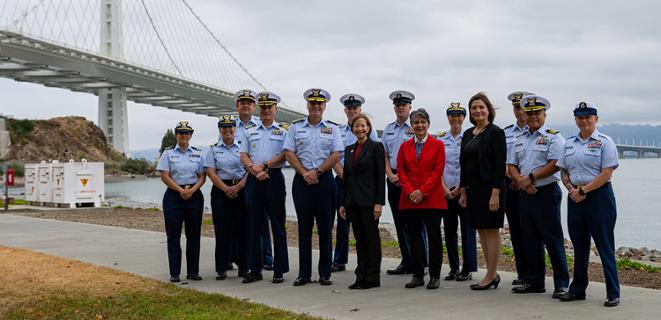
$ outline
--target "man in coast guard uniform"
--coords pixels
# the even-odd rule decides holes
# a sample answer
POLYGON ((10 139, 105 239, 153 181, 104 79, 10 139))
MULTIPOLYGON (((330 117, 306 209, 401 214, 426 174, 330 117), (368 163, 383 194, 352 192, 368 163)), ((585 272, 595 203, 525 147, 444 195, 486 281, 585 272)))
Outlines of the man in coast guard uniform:
MULTIPOLYGON (((409 237, 406 230, 406 217, 399 211, 399 201, 401 190, 399 179, 397 172, 397 156, 402 143, 413 138, 414 134, 413 130, 410 124, 409 115, 412 107, 411 104, 415 97, 412 93, 404 90, 398 90, 391 93, 389 97, 393 102, 396 116, 396 121, 390 123, 384 128, 381 140, 385 150, 386 156, 386 170, 388 193, 388 200, 392 213, 397 234, 398 242, 402 258, 401 262, 395 269, 387 270, 386 273, 391 275, 404 274, 408 274, 412 272, 411 265, 411 251, 409 237)), ((427 261, 426 253, 427 249, 423 250, 425 255, 424 259, 427 261)), ((423 236, 426 240, 426 231, 423 230, 423 236)))
MULTIPOLYGON (((254 275, 261 275, 262 267, 266 264, 263 260, 262 239, 260 234, 269 221, 273 230, 274 249, 275 257, 273 264, 273 283, 281 283, 285 280, 283 274, 289 271, 286 232, 286 212, 285 205, 286 189, 284 177, 280 169, 284 166, 285 156, 283 147, 287 132, 288 125, 275 122, 275 117, 280 97, 273 93, 265 91, 258 94, 258 102, 261 120, 259 124, 246 129, 246 133, 240 146, 241 160, 250 173, 246 185, 246 196, 248 211, 251 218, 248 257, 249 268, 254 275), (266 213, 268 218, 266 222, 261 218, 266 213)), ((251 279, 258 279, 261 277, 257 276, 251 279)))
POLYGON ((299 243, 299 275, 292 285, 301 286, 311 282, 312 254, 312 229, 316 220, 318 230, 320 255, 318 264, 319 280, 320 285, 331 285, 332 227, 335 206, 334 199, 335 185, 331 171, 337 163, 344 148, 337 124, 322 118, 330 95, 327 91, 317 88, 305 90, 304 98, 307 102, 308 116, 293 122, 288 131, 284 146, 287 161, 296 172, 292 187, 293 198, 298 221, 299 243))
MULTIPOLYGON (((520 191, 517 184, 507 174, 506 179, 507 190, 506 197, 506 213, 510 236, 515 258, 517 277, 513 280, 512 285, 523 285, 526 272, 525 255, 519 209, 519 201, 520 191)), ((534 94, 526 91, 517 91, 509 94, 508 99, 512 102, 513 110, 516 120, 515 124, 511 124, 503 129, 505 133, 507 146, 507 153, 512 152, 514 144, 518 137, 525 133, 528 129, 526 123, 526 117, 521 105, 521 99, 525 96, 534 94)))
MULTIPOLYGON (((237 112, 239 116, 236 119, 236 125, 237 131, 236 136, 240 138, 244 137, 247 129, 256 126, 261 122, 260 118, 254 115, 257 99, 257 92, 249 89, 243 89, 236 92, 234 96, 236 103, 237 112)), ((263 218, 262 229, 259 233, 262 242, 263 260, 263 269, 272 270, 273 258, 271 248, 271 236, 269 230, 269 220, 267 215, 265 214, 263 218)))
MULTIPOLYGON (((338 126, 345 148, 350 145, 356 143, 357 139, 352 132, 351 125, 355 116, 361 113, 365 99, 359 95, 352 92, 341 97, 340 101, 344 106, 344 111, 347 117, 347 123, 338 126)), ((336 235, 336 242, 331 272, 345 271, 348 259, 349 247, 349 243, 350 221, 348 219, 343 219, 337 214, 336 235)), ((340 161, 335 165, 334 170, 336 174, 335 180, 336 184, 336 212, 340 208, 340 196, 342 193, 342 183, 344 160, 344 152, 340 152, 340 161)), ((379 141, 376 130, 372 130, 369 138, 374 141, 379 141)))
POLYGON ((612 139, 597 130, 598 115, 596 106, 588 102, 579 102, 574 110, 575 121, 581 132, 568 138, 565 144, 564 154, 556 165, 562 169, 563 182, 569 192, 568 207, 568 220, 569 234, 574 247, 574 276, 568 292, 560 301, 584 300, 588 281, 588 271, 591 242, 593 238, 603 266, 607 297, 603 306, 610 307, 618 306, 620 299, 620 289, 614 252, 614 230, 617 214, 616 202, 610 180, 613 172, 619 165, 617 149, 612 139))
POLYGON ((564 237, 561 226, 560 209, 562 194, 557 182, 561 178, 555 163, 562 155, 564 148, 564 139, 557 130, 549 129, 545 127, 546 110, 550 109, 550 102, 541 96, 531 95, 522 97, 521 104, 526 114, 528 130, 516 140, 512 152, 507 156, 508 171, 512 180, 516 182, 521 190, 520 197, 520 214, 524 246, 526 253, 526 269, 525 284, 511 288, 513 293, 538 293, 545 292, 545 277, 546 271, 544 249, 545 245, 551 261, 554 278, 554 287, 553 298, 559 298, 567 292, 569 277, 564 246, 564 237))

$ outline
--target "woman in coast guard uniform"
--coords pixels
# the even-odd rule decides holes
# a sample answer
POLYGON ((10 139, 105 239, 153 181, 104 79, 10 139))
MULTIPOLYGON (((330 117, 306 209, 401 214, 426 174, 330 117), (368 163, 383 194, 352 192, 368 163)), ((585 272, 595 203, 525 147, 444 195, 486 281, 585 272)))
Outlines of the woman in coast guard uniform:
POLYGON ((202 280, 199 273, 200 234, 204 201, 203 196, 199 189, 205 182, 203 159, 200 149, 190 146, 189 142, 193 134, 193 130, 188 121, 180 121, 175 128, 175 133, 177 142, 175 146, 168 148, 162 153, 157 166, 161 179, 167 187, 163 199, 163 209, 167 239, 167 243, 170 278, 170 282, 180 282, 181 253, 180 241, 182 225, 185 225, 186 244, 187 280, 202 280))
POLYGON ((243 189, 246 183, 246 171, 240 160, 239 147, 241 140, 235 138, 236 130, 236 119, 229 115, 221 115, 218 124, 221 139, 209 149, 204 165, 206 172, 213 184, 211 192, 211 206, 216 244, 215 249, 215 260, 216 280, 224 280, 227 276, 226 272, 231 260, 234 238, 238 242, 237 263, 239 270, 239 275, 252 280, 248 272, 246 251, 248 238, 249 225, 245 197, 243 189))
POLYGON ((574 110, 575 122, 580 131, 566 140, 563 156, 557 161, 557 166, 562 168, 562 181, 569 193, 568 206, 568 226, 575 253, 574 270, 574 277, 567 293, 561 297, 561 301, 584 300, 588 281, 588 268, 591 243, 590 238, 594 240, 602 262, 607 294, 604 306, 610 307, 617 306, 620 300, 620 290, 614 251, 614 228, 617 214, 616 203, 610 181, 613 171, 619 166, 617 149, 612 139, 598 131, 596 127, 598 120, 597 109, 594 104, 587 102, 580 102, 574 110))

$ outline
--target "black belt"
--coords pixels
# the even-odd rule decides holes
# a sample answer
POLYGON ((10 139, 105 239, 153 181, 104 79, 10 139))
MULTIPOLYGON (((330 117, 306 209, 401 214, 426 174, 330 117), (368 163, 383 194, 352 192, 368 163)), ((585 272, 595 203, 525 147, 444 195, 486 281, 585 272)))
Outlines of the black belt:
POLYGON ((222 180, 226 185, 233 186, 239 183, 241 179, 228 179, 226 180, 224 179, 222 180))
POLYGON ((180 185, 178 186, 184 189, 190 188, 195 184, 187 184, 185 185, 180 185))

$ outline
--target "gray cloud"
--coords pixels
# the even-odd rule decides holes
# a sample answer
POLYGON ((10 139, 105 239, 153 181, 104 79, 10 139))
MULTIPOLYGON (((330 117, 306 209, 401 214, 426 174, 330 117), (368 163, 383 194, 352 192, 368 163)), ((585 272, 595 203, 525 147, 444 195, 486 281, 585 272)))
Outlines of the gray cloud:
MULTIPOLYGON (((406 89, 416 94, 415 106, 425 106, 431 113, 433 131, 446 128, 444 110, 450 101, 466 102, 476 92, 485 91, 499 108, 496 123, 505 125, 514 120, 506 97, 511 91, 524 89, 546 96, 552 103, 548 121, 552 124, 571 124, 573 106, 580 100, 594 101, 600 108, 601 122, 661 123, 661 112, 656 106, 661 99, 661 36, 657 33, 661 26, 656 14, 661 11, 661 3, 652 1, 604 1, 600 2, 550 1, 446 1, 442 2, 418 1, 397 2, 379 1, 227 1, 193 0, 191 4, 220 39, 268 88, 280 94, 291 107, 300 111, 304 111, 303 90, 313 86, 320 86, 330 91, 334 99, 327 109, 327 117, 341 122, 345 118, 337 98, 347 92, 356 92, 366 97, 365 111, 373 115, 377 128, 393 120, 392 106, 387 97, 391 90, 406 89)), ((22 106, 13 114, 34 118, 62 114, 80 114, 96 120, 96 101, 94 96, 79 97, 66 91, 0 80, 3 105, 22 106)), ((163 131, 182 117, 197 123, 195 140, 202 144, 216 139, 215 119, 147 106, 131 105, 129 110, 131 147, 136 149, 159 145, 163 131)), ((182 35, 181 46, 191 46, 190 39, 182 35)))

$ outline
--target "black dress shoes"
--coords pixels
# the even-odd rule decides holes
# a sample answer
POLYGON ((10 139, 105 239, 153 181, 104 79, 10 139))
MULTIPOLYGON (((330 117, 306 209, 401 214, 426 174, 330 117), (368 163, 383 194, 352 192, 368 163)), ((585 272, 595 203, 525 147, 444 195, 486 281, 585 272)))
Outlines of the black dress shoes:
POLYGON ((368 289, 380 287, 380 282, 363 282, 358 289, 368 289))
POLYGON ((401 264, 394 269, 387 270, 386 273, 390 275, 396 275, 409 274, 411 273, 410 269, 401 264))
POLYGON ((619 305, 620 303, 620 298, 606 298, 604 302, 604 306, 607 307, 614 307, 619 305))
POLYGON ((456 276, 456 281, 465 281, 472 280, 472 275, 469 271, 469 273, 464 273, 462 272, 456 276))
POLYGON ((586 299, 585 295, 578 295, 573 293, 567 292, 566 293, 560 296, 559 299, 560 301, 567 302, 582 300, 584 300, 586 299))
POLYGON ((350 290, 363 289, 362 284, 362 282, 358 281, 356 281, 347 288, 350 290))
POLYGON ((175 283, 180 282, 180 280, 179 276, 171 276, 170 278, 170 282, 175 283))
POLYGON ((474 290, 478 291, 487 290, 491 288, 493 285, 494 289, 497 289, 501 280, 500 276, 498 274, 492 281, 483 286, 480 285, 479 282, 470 286, 471 289, 474 290))
POLYGON ((227 276, 226 272, 217 272, 216 276, 216 280, 224 280, 228 277, 227 276))
POLYGON ((332 280, 331 282, 330 277, 320 277, 319 280, 319 284, 323 286, 327 286, 332 285, 332 280))
POLYGON ((238 277, 245 278, 246 276, 250 274, 250 272, 249 271, 245 271, 239 270, 238 273, 238 277))
POLYGON ((263 280, 263 275, 260 273, 255 274, 251 273, 248 273, 244 278, 242 282, 243 283, 245 284, 263 280))
POLYGON ((272 280, 271 282, 275 284, 282 283, 284 282, 285 278, 281 275, 274 275, 272 280))
POLYGON ((263 270, 272 271, 273 271, 273 267, 272 265, 264 264, 262 267, 263 270))
POLYGON ((552 298, 555 299, 561 299, 561 297, 565 295, 569 292, 567 288, 562 287, 560 288, 556 288, 553 293, 552 298))
POLYGON ((187 274, 186 279, 195 281, 199 281, 203 280, 202 277, 198 274, 187 274))
POLYGON ((515 286, 519 286, 525 284, 525 280, 522 278, 518 277, 516 278, 512 281, 512 285, 515 286))
POLYGON ((309 279, 311 278, 303 278, 299 277, 294 280, 294 287, 298 287, 303 286, 313 281, 309 279))
POLYGON ((519 294, 534 293, 542 293, 546 292, 545 288, 541 287, 535 287, 527 283, 520 286, 516 286, 511 289, 511 292, 519 294))
POLYGON ((331 272, 337 272, 346 271, 346 265, 344 264, 333 263, 331 266, 331 272))
POLYGON ((425 285, 425 282, 423 278, 419 278, 414 276, 409 282, 405 284, 405 288, 414 288, 419 287, 425 285))
POLYGON ((311 279, 309 278, 305 278, 299 277, 293 282, 293 286, 302 286, 307 284, 311 282, 311 279))
POLYGON ((440 279, 438 278, 430 278, 429 282, 427 284, 426 288, 429 289, 438 289, 440 285, 440 279))
POLYGON ((458 272, 456 270, 452 270, 445 276, 444 280, 447 281, 456 280, 458 272))

